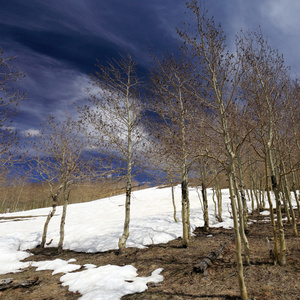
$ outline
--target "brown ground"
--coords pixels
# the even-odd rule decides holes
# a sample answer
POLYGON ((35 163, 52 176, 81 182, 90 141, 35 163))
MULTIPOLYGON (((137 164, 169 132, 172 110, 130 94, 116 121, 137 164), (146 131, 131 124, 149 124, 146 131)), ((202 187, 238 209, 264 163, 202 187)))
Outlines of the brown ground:
MULTIPOLYGON (((123 265, 130 264, 137 268, 140 276, 148 276, 157 268, 163 268, 164 281, 158 284, 150 285, 148 290, 143 293, 124 296, 122 299, 155 299, 159 300, 176 299, 240 299, 237 280, 236 271, 234 244, 230 245, 221 257, 209 268, 206 276, 193 272, 193 266, 202 258, 211 251, 219 247, 221 242, 229 239, 233 234, 232 230, 214 229, 209 230, 213 237, 209 237, 198 227, 195 232, 196 236, 192 239, 189 248, 182 248, 180 239, 172 241, 166 244, 151 245, 146 249, 128 248, 125 254, 118 254, 115 250, 102 253, 90 254, 67 251, 57 254, 56 249, 46 248, 42 253, 40 249, 31 250, 36 254, 27 259, 35 261, 76 258, 76 264, 92 263, 98 266, 109 264, 123 265)), ((250 227, 248 237, 251 249, 251 265, 244 268, 244 273, 249 299, 264 300, 300 300, 300 238, 292 236, 291 225, 285 224, 286 241, 288 250, 287 265, 283 267, 273 265, 267 249, 266 236, 272 237, 270 223, 265 224, 263 217, 250 216, 251 219, 259 219, 256 223, 250 227)), ((67 288, 61 286, 60 280, 61 274, 52 276, 50 271, 42 271, 36 272, 34 268, 30 268, 20 273, 0 275, 0 279, 10 277, 16 280, 24 280, 39 277, 38 283, 34 286, 27 288, 8 289, 0 292, 0 299, 48 300, 53 299, 78 299, 81 295, 69 292, 67 288)), ((298 231, 300 231, 300 225, 298 221, 298 231)))

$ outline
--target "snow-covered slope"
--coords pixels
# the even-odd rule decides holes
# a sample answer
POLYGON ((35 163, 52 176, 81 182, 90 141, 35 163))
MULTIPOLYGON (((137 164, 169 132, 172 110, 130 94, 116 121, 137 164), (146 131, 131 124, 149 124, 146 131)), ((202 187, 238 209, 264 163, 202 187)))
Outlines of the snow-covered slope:
MULTIPOLYGON (((81 204, 72 204, 68 206, 65 230, 65 236, 64 249, 87 252, 97 252, 112 249, 117 249, 118 240, 122 233, 124 218, 124 209, 125 195, 111 197, 81 204)), ((167 242, 182 235, 181 212, 181 191, 179 185, 175 189, 178 223, 173 221, 173 209, 170 188, 151 188, 134 192, 132 197, 131 210, 130 236, 127 242, 127 247, 144 247, 149 244, 167 242)), ((0 274, 15 272, 28 265, 19 261, 30 255, 24 250, 36 247, 40 243, 44 222, 51 208, 45 208, 0 215, 0 274)), ((67 273, 74 267, 68 267, 68 262, 59 262, 48 263, 49 268, 55 270, 63 266, 63 272, 68 274, 61 277, 62 282, 72 290, 76 289, 85 295, 83 299, 119 299, 121 289, 126 290, 124 278, 136 278, 136 290, 130 289, 130 293, 145 290, 147 279, 137 279, 135 269, 131 265, 121 271, 113 265, 109 271, 93 266, 87 266, 87 270, 75 273, 67 273), (104 276, 109 275, 106 280, 110 281, 115 278, 119 288, 112 283, 113 291, 112 298, 108 298, 107 292, 102 298, 101 287, 97 286, 92 278, 104 276), (82 276, 87 287, 81 289, 76 283, 76 276, 82 276), (125 274, 123 278, 118 277, 120 272, 125 274)), ((223 189, 223 216, 224 222, 218 223, 214 216, 214 206, 212 200, 212 190, 208 190, 210 226, 221 226, 229 228, 233 226, 230 217, 230 203, 228 191, 223 189)), ((201 205, 195 188, 190 188, 191 227, 203 226, 203 219, 201 205)), ((53 240, 50 246, 57 246, 59 239, 59 224, 62 207, 58 207, 56 215, 52 219, 49 225, 47 241, 53 240)), ((163 279, 157 270, 153 276, 152 281, 159 281, 163 279)))

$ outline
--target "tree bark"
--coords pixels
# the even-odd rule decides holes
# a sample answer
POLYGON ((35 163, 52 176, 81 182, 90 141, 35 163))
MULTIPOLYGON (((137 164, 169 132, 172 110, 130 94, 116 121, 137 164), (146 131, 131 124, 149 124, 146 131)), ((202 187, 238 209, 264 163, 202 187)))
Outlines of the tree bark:
POLYGON ((185 175, 183 175, 183 180, 181 184, 182 196, 182 215, 183 235, 183 239, 182 241, 183 247, 187 247, 189 243, 189 230, 188 211, 188 186, 187 179, 185 175))
POLYGON ((245 225, 244 219, 243 206, 238 189, 237 183, 235 175, 235 168, 233 164, 232 176, 234 185, 235 185, 236 195, 238 205, 238 209, 239 223, 240 233, 244 246, 244 251, 245 261, 246 265, 250 265, 250 254, 249 243, 245 233, 244 223, 245 225))
POLYGON ((219 222, 222 222, 223 221, 222 216, 222 194, 219 184, 216 185, 218 185, 217 188, 217 196, 218 210, 218 214, 219 222))
POLYGON ((56 208, 57 204, 55 201, 52 206, 52 210, 48 215, 44 225, 43 231, 41 244, 41 248, 44 248, 45 246, 47 234, 48 228, 48 226, 52 217, 53 217, 56 211, 56 208))
POLYGON ((282 154, 282 150, 280 146, 278 135, 278 134, 276 136, 277 145, 279 153, 280 158, 280 162, 282 173, 283 180, 281 180, 281 183, 283 188, 282 192, 284 196, 286 205, 285 208, 288 219, 288 223, 292 222, 293 232, 294 236, 298 236, 297 228, 297 224, 294 211, 293 209, 291 195, 290 186, 287 178, 285 165, 282 154))
POLYGON ((209 223, 208 204, 207 194, 206 181, 206 159, 203 159, 199 161, 200 170, 202 183, 202 190, 201 190, 203 202, 203 209, 204 227, 204 231, 208 232, 209 230, 209 223))
POLYGON ((300 202, 298 194, 297 196, 296 185, 296 181, 295 172, 292 172, 292 189, 295 199, 295 200, 297 204, 298 217, 300 217, 300 202))
POLYGON ((174 221, 177 223, 178 222, 176 208, 175 198, 174 191, 174 184, 172 179, 171 174, 172 173, 168 172, 169 181, 171 185, 171 193, 172 199, 173 211, 173 215, 174 221))
POLYGON ((238 166, 239 177, 240 185, 240 194, 242 202, 243 208, 244 229, 246 233, 248 230, 248 211, 247 202, 245 194, 245 187, 243 175, 242 165, 240 155, 240 153, 237 158, 238 166))
POLYGON ((228 174, 229 184, 230 198, 231 202, 232 212, 234 224, 235 239, 236 251, 236 256, 238 275, 238 281, 241 295, 242 299, 248 299, 246 286, 245 286, 243 270, 243 264, 241 252, 241 239, 239 229, 238 219, 236 205, 233 182, 232 174, 230 173, 228 174))
POLYGON ((125 218, 123 230, 123 233, 120 239, 119 238, 118 248, 119 246, 119 251, 122 252, 125 250, 126 246, 126 242, 129 236, 129 232, 130 216, 131 195, 131 184, 128 180, 126 188, 126 193, 125 212, 125 218))
POLYGON ((64 193, 64 202, 62 214, 60 226, 60 239, 58 245, 58 250, 61 251, 63 247, 63 243, 65 235, 65 231, 64 230, 65 226, 65 222, 67 210, 67 207, 69 199, 69 194, 70 192, 67 193, 67 188, 68 187, 64 186, 63 195, 64 193))
POLYGON ((273 162, 271 149, 270 146, 267 146, 267 154, 269 163, 272 186, 272 189, 274 193, 275 197, 276 204, 277 220, 277 225, 279 232, 280 251, 279 254, 279 264, 282 265, 286 265, 286 247, 284 230, 282 220, 282 212, 281 214, 282 207, 280 199, 277 181, 273 162))
POLYGON ((58 189, 56 194, 52 196, 53 201, 52 210, 48 215, 44 225, 43 231, 41 244, 41 248, 44 248, 46 242, 46 238, 48 229, 48 226, 51 219, 54 215, 56 211, 58 197, 60 193, 63 186, 61 184, 60 187, 58 189))
MULTIPOLYGON (((186 140, 186 130, 185 121, 186 115, 185 117, 186 111, 183 102, 182 95, 181 86, 179 86, 178 93, 178 100, 180 104, 180 113, 181 147, 183 159, 182 162, 182 175, 181 173, 182 182, 181 186, 182 190, 182 213, 183 235, 183 247, 187 247, 189 243, 191 237, 190 216, 190 206, 189 202, 188 183, 188 172, 187 163, 186 140)), ((175 76, 180 84, 181 81, 179 77, 175 73, 175 76)))
POLYGON ((130 76, 131 70, 128 70, 128 77, 126 97, 127 120, 127 138, 126 161, 127 165, 126 176, 126 189, 125 212, 125 218, 124 222, 123 233, 119 241, 118 245, 120 252, 124 251, 126 247, 126 242, 129 236, 130 213, 131 198, 132 184, 132 128, 131 130, 132 124, 130 107, 129 98, 130 94, 129 90, 130 84, 130 76))
POLYGON ((279 249, 278 244, 278 239, 277 234, 276 225, 275 221, 274 216, 273 206, 271 198, 269 184, 269 180, 267 163, 267 159, 265 156, 265 165, 266 181, 266 185, 267 199, 268 199, 270 215, 272 228, 273 231, 274 243, 273 253, 274 257, 274 264, 276 264, 279 262, 278 249, 279 249))

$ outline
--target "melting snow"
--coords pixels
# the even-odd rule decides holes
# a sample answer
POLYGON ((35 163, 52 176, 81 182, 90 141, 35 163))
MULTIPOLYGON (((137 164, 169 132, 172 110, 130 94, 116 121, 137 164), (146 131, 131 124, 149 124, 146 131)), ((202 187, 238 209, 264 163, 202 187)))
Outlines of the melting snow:
MULTIPOLYGON (((0 217, 18 217, 18 221, 6 218, 0 222, 0 274, 5 274, 11 272, 16 272, 31 265, 37 267, 37 271, 48 269, 53 270, 53 274, 60 273, 67 273, 61 277, 62 284, 68 286, 70 291, 77 291, 83 295, 81 299, 120 299, 124 294, 142 292, 147 288, 146 283, 150 281, 156 282, 163 281, 163 276, 159 274, 163 269, 156 269, 149 278, 137 277, 137 271, 134 267, 129 265, 121 267, 109 265, 98 267, 90 264, 84 265, 86 269, 81 271, 75 271, 82 267, 74 263, 72 259, 68 261, 57 259, 52 261, 36 262, 20 262, 31 254, 24 250, 35 248, 40 243, 43 225, 50 208, 43 208, 34 210, 0 215, 0 217)), ((122 233, 124 218, 124 195, 120 195, 85 203, 69 205, 66 220, 64 249, 91 253, 113 249, 117 249, 118 240, 122 233)), ((182 236, 181 211, 181 191, 179 185, 175 189, 178 224, 173 219, 173 209, 170 188, 152 188, 134 192, 132 196, 131 209, 130 235, 126 246, 142 248, 154 243, 164 243, 182 236)), ((223 222, 219 223, 214 216, 214 207, 212 199, 212 190, 208 190, 209 212, 210 223, 211 227, 218 227, 231 228, 233 224, 229 211, 230 203, 228 190, 223 190, 223 222)), ((193 230, 196 226, 204 226, 203 215, 196 188, 190 188, 189 192, 190 200, 190 221, 193 230)), ((47 239, 53 241, 50 246, 54 247, 58 245, 59 237, 59 226, 62 207, 58 207, 56 215, 52 219, 49 225, 47 239)), ((248 202, 250 210, 252 203, 248 202)))

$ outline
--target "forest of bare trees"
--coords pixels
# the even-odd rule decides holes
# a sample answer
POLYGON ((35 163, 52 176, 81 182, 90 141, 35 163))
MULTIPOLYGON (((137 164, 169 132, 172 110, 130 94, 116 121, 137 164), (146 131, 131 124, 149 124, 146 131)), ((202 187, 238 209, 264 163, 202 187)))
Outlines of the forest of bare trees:
MULTIPOLYGON (((179 47, 176 55, 166 52, 164 56, 154 58, 153 67, 146 76, 140 78, 136 63, 128 53, 103 65, 98 62, 96 72, 91 75, 91 85, 87 92, 88 99, 84 105, 77 107, 79 118, 67 116, 63 121, 50 116, 41 127, 40 135, 29 137, 22 164, 12 149, 22 150, 23 145, 18 145, 18 138, 9 125, 19 101, 26 97, 18 91, 11 88, 24 75, 13 67, 13 61, 1 52, 0 60, 1 152, 1 190, 7 190, 15 184, 15 192, 6 196, 19 200, 22 196, 24 185, 43 184, 46 196, 51 199, 53 208, 46 221, 41 246, 45 245, 48 224, 58 204, 64 205, 61 222, 59 249, 63 247, 65 218, 68 203, 72 195, 72 189, 81 184, 94 184, 111 177, 113 182, 120 182, 125 195, 124 228, 120 234, 119 249, 124 252, 129 234, 131 193, 135 173, 150 171, 149 180, 172 185, 181 184, 181 195, 182 247, 188 247, 191 236, 189 194, 189 186, 198 186, 203 211, 205 231, 209 231, 208 206, 214 206, 216 219, 222 222, 222 188, 229 188, 235 237, 237 271, 241 297, 247 300, 247 290, 243 273, 244 265, 249 265, 251 260, 251 245, 247 240, 248 222, 248 201, 258 209, 254 213, 259 214, 267 204, 270 208, 271 224, 274 236, 272 248, 274 264, 285 266, 287 249, 281 212, 286 213, 289 222, 293 227, 293 234, 297 236, 297 220, 300 216, 300 104, 300 80, 291 76, 290 71, 279 51, 270 45, 259 27, 254 31, 241 31, 237 34, 233 50, 228 50, 226 36, 222 28, 205 9, 202 2, 191 0, 187 3, 188 22, 177 28, 179 47), (19 182, 8 181, 10 169, 16 170, 18 165, 22 166, 19 182), (212 188, 214 192, 214 203, 207 203, 206 188, 212 188), (296 199, 297 209, 293 210, 292 199, 296 199), (273 205, 277 213, 275 219, 273 205), (270 201, 274 194, 275 202, 270 201)), ((1 207, 2 211, 21 209, 11 201, 3 197, 1 207)), ((174 222, 178 221, 173 195, 174 213, 174 222)))

